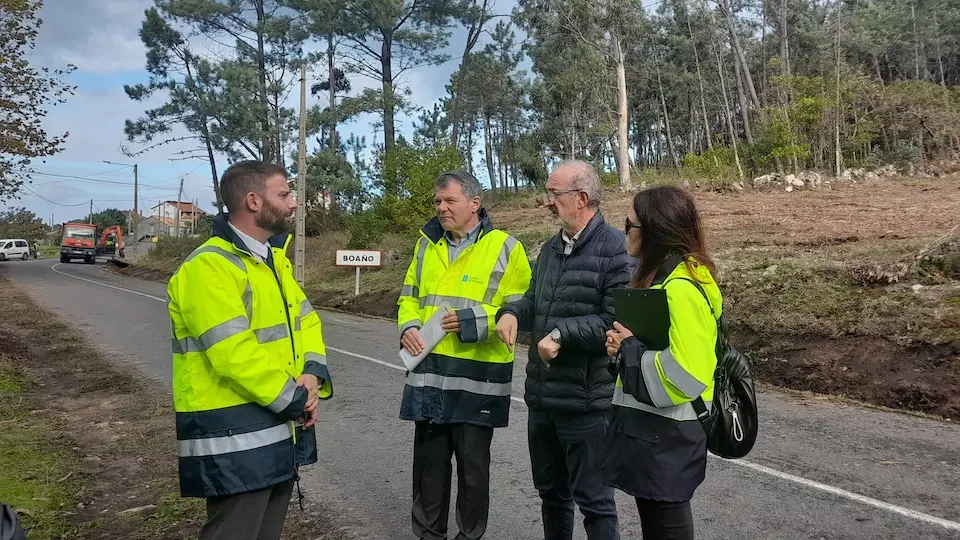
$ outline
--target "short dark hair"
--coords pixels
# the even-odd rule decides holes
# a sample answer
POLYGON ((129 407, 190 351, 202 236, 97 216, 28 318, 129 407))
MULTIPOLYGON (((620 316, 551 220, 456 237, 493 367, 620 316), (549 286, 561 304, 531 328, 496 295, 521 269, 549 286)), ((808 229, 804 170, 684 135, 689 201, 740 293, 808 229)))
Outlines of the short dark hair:
POLYGON ((483 188, 479 181, 469 172, 462 170, 454 170, 441 173, 435 181, 435 190, 444 188, 452 181, 456 182, 460 185, 462 193, 469 200, 475 197, 480 197, 482 202, 483 188))
POLYGON ((280 175, 287 179, 287 171, 279 165, 267 162, 254 160, 236 162, 228 168, 223 174, 220 181, 220 189, 221 197, 229 212, 236 210, 240 208, 246 195, 251 192, 262 193, 266 182, 271 176, 280 175))

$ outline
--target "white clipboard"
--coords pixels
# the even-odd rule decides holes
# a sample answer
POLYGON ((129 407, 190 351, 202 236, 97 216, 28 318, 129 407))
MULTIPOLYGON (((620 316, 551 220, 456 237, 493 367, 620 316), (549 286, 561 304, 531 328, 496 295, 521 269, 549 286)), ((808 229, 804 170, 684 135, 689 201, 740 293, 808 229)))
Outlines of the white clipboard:
POLYGON ((443 302, 435 313, 419 330, 421 338, 424 342, 425 346, 422 352, 418 355, 414 356, 407 352, 405 348, 401 347, 398 355, 408 371, 413 371, 447 334, 441 325, 441 321, 444 315, 453 310, 448 302, 443 302))

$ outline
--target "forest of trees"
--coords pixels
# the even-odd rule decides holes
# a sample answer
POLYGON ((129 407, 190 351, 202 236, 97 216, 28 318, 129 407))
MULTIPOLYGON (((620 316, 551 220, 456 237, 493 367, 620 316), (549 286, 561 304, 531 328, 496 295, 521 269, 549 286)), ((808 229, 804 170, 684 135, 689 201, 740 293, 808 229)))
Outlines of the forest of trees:
POLYGON ((849 167, 955 158, 960 150, 960 3, 942 0, 520 0, 505 13, 490 0, 156 0, 140 28, 151 80, 125 89, 132 100, 160 94, 167 102, 125 125, 133 153, 167 143, 175 126, 185 127, 195 147, 175 157, 208 159, 216 187, 215 155, 275 160, 294 169, 298 119, 299 64, 309 63, 309 90, 322 104, 309 111, 307 130, 313 149, 307 160, 310 191, 331 193, 333 218, 375 206, 397 218, 408 215, 402 200, 432 179, 421 171, 462 164, 489 181, 494 191, 544 183, 550 162, 575 157, 596 162, 609 186, 633 187, 651 173, 729 182, 773 171, 820 170, 836 174, 849 167), (406 72, 448 62, 459 64, 446 86, 446 96, 428 110, 415 110, 411 100, 421 89, 404 85, 406 72), (380 121, 375 138, 341 137, 340 127, 361 113, 375 113, 380 121), (397 117, 402 113, 419 117, 413 138, 398 134, 397 117), (375 88, 355 88, 358 73, 379 82, 375 88), (464 45, 457 56, 445 54, 455 34, 464 45))

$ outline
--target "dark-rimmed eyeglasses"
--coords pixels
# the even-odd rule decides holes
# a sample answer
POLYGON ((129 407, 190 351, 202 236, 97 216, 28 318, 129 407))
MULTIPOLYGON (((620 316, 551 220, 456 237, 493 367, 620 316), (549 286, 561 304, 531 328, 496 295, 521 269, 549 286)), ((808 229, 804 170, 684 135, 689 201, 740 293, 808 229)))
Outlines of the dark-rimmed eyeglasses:
POLYGON ((556 201, 557 197, 564 194, 571 193, 580 192, 584 190, 578 189, 572 189, 557 191, 551 189, 547 189, 544 195, 547 200, 551 202, 556 201))
POLYGON ((625 220, 624 230, 625 234, 629 234, 630 230, 635 228, 638 229, 642 229, 642 225, 635 224, 631 221, 629 217, 628 216, 625 220))

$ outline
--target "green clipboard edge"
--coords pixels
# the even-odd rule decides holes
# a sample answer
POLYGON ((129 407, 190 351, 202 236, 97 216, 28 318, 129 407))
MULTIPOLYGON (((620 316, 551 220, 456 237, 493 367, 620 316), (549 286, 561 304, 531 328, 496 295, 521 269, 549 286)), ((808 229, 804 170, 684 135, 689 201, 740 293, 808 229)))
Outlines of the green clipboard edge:
POLYGON ((669 348, 669 334, 670 322, 666 291, 661 288, 622 288, 613 290, 615 315, 615 320, 631 331, 648 349, 657 350, 663 350, 669 348))

